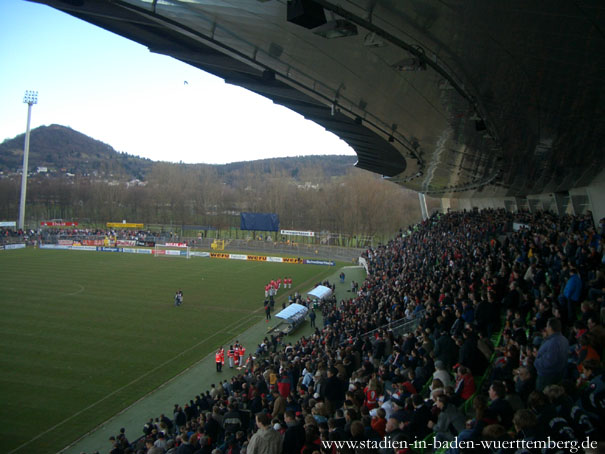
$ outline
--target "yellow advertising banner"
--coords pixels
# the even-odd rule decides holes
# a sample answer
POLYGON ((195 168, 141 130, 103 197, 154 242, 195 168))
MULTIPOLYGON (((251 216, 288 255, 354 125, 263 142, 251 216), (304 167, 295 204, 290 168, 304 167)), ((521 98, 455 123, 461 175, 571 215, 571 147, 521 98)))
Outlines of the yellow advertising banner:
POLYGON ((109 228, 135 228, 142 229, 145 225, 141 223, 129 223, 113 222, 109 222, 105 225, 109 228))

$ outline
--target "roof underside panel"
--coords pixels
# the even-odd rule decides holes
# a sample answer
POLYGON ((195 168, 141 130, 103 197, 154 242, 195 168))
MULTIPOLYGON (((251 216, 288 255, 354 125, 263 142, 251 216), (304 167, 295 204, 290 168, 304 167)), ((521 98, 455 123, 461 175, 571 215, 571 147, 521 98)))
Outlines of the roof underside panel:
POLYGON ((605 5, 597 0, 576 1, 556 0, 540 5, 522 0, 453 0, 446 2, 435 0, 293 0, 290 5, 303 6, 302 20, 328 22, 319 28, 332 35, 348 30, 349 36, 328 39, 312 30, 287 21, 288 2, 252 0, 111 0, 34 0, 54 7, 147 46, 151 51, 171 56, 266 97, 297 112, 341 137, 357 151, 359 167, 384 175, 405 186, 436 196, 521 196, 532 193, 557 192, 589 184, 603 168, 605 131, 604 98, 605 74, 605 5))

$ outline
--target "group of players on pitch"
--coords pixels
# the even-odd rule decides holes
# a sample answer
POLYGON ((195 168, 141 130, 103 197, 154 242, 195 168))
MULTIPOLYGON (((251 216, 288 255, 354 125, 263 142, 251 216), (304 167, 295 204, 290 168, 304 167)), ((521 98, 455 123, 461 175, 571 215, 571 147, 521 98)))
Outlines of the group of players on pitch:
MULTIPOLYGON (((283 282, 284 288, 292 288, 292 278, 285 277, 283 280, 280 278, 276 279, 272 279, 264 288, 265 292, 265 298, 271 298, 275 296, 277 292, 281 287, 283 282)), ((182 290, 178 290, 175 295, 174 300, 174 305, 178 306, 182 305, 183 301, 183 294, 182 290)))
POLYGON ((292 278, 285 277, 283 280, 280 278, 276 279, 272 279, 269 283, 266 284, 264 288, 265 292, 265 298, 271 297, 276 295, 278 290, 281 288, 283 282, 283 288, 292 288, 292 278))
MULTIPOLYGON (((283 288, 292 288, 292 278, 285 277, 283 280, 281 278, 273 279, 268 283, 264 286, 265 294, 265 298, 270 298, 275 296, 282 285, 283 282, 283 288)), ((183 301, 183 294, 182 290, 178 290, 175 295, 174 300, 174 305, 178 306, 182 305, 183 301)))
MULTIPOLYGON (((245 347, 236 341, 235 345, 231 345, 227 353, 228 362, 230 368, 236 367, 239 371, 245 366, 245 347)), ((280 278, 271 280, 265 287, 265 298, 272 300, 283 283, 284 288, 292 288, 292 278, 285 277, 283 280, 280 278)), ((216 372, 222 372, 222 367, 225 363, 225 349, 221 346, 215 353, 216 372)), ((178 290, 175 295, 174 302, 175 306, 180 306, 183 302, 183 294, 182 290, 178 290)), ((267 301, 265 303, 267 306, 267 301)))

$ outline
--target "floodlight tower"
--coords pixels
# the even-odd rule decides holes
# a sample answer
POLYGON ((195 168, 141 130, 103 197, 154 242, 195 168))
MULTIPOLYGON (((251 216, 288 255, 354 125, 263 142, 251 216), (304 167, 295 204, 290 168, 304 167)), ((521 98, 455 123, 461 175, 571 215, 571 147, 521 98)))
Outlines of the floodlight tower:
POLYGON ((29 153, 30 131, 31 110, 33 105, 37 103, 38 91, 25 91, 25 94, 23 100, 24 103, 28 104, 28 109, 26 133, 24 149, 23 164, 21 188, 20 205, 18 225, 18 229, 24 229, 25 206, 26 202, 27 177, 28 173, 28 157, 29 153))

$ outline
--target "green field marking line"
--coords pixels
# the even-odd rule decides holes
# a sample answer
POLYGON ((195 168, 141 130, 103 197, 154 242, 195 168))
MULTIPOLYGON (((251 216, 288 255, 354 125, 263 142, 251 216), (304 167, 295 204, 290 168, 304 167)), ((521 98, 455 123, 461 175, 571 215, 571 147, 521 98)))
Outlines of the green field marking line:
MULTIPOLYGON (((264 310, 261 306, 251 311, 245 311, 249 314, 243 317, 193 345, 186 348, 175 356, 141 375, 63 420, 40 433, 35 437, 10 451, 9 454, 19 451, 84 413, 152 374, 203 344, 220 335, 232 336, 240 328, 257 319, 265 318, 258 313, 264 310)), ((102 427, 139 402, 165 386, 198 365, 212 355, 212 350, 208 354, 163 383, 147 393, 100 424, 59 452, 65 451, 96 430, 102 427)), ((276 298, 276 302, 286 299, 288 294, 311 285, 326 278, 328 274, 325 269, 302 281, 287 292, 283 289, 283 293, 276 298)), ((76 290, 59 295, 61 296, 77 295, 87 289, 81 285, 74 282, 76 290)), ((192 273, 191 279, 199 276, 198 272, 192 273)), ((254 267, 262 267, 264 263, 256 263, 254 267)), ((241 312, 240 308, 232 312, 241 312)), ((247 270, 240 270, 235 272, 242 272, 247 270)))
MULTIPOLYGON (((9 452, 6 454, 12 454, 40 438, 60 426, 84 412, 131 385, 189 351, 195 348, 212 337, 225 332, 232 334, 230 330, 237 328, 247 323, 254 318, 265 318, 261 315, 257 315, 258 312, 264 311, 264 307, 259 307, 250 313, 250 315, 241 319, 214 333, 209 337, 190 347, 169 360, 144 374, 82 410, 69 417, 30 440, 9 452)), ((185 374, 207 358, 211 357, 214 352, 211 352, 156 388, 152 390, 121 410, 113 416, 92 429, 59 451, 61 453, 76 445, 80 441, 109 423, 113 419, 128 410, 139 402, 147 398, 155 392, 166 386, 173 381, 185 374)), ((308 279, 302 282, 293 288, 288 290, 296 290, 307 286, 317 278, 317 276, 308 279)), ((234 340, 243 333, 231 337, 230 341, 234 340)), ((286 298, 286 295, 282 294, 278 299, 286 298)))
MULTIPOLYGON (((25 443, 10 451, 6 454, 12 454, 20 450, 78 416, 125 389, 172 362, 179 357, 196 348, 210 339, 228 330, 241 326, 256 316, 255 313, 260 311, 262 307, 253 311, 250 315, 239 320, 216 332, 203 340, 184 350, 172 358, 150 370, 128 383, 117 389, 90 405, 44 431, 25 443)), ((194 366, 207 357, 211 355, 210 353, 169 380, 122 410, 119 414, 129 408, 137 402, 165 385, 187 371, 194 366)), ((99 427, 106 423, 102 423, 76 441, 59 452, 62 452, 99 427)))
POLYGON ((60 294, 58 295, 59 297, 68 296, 72 296, 76 295, 85 291, 85 287, 80 284, 74 284, 76 285, 80 288, 79 289, 73 292, 60 294))

